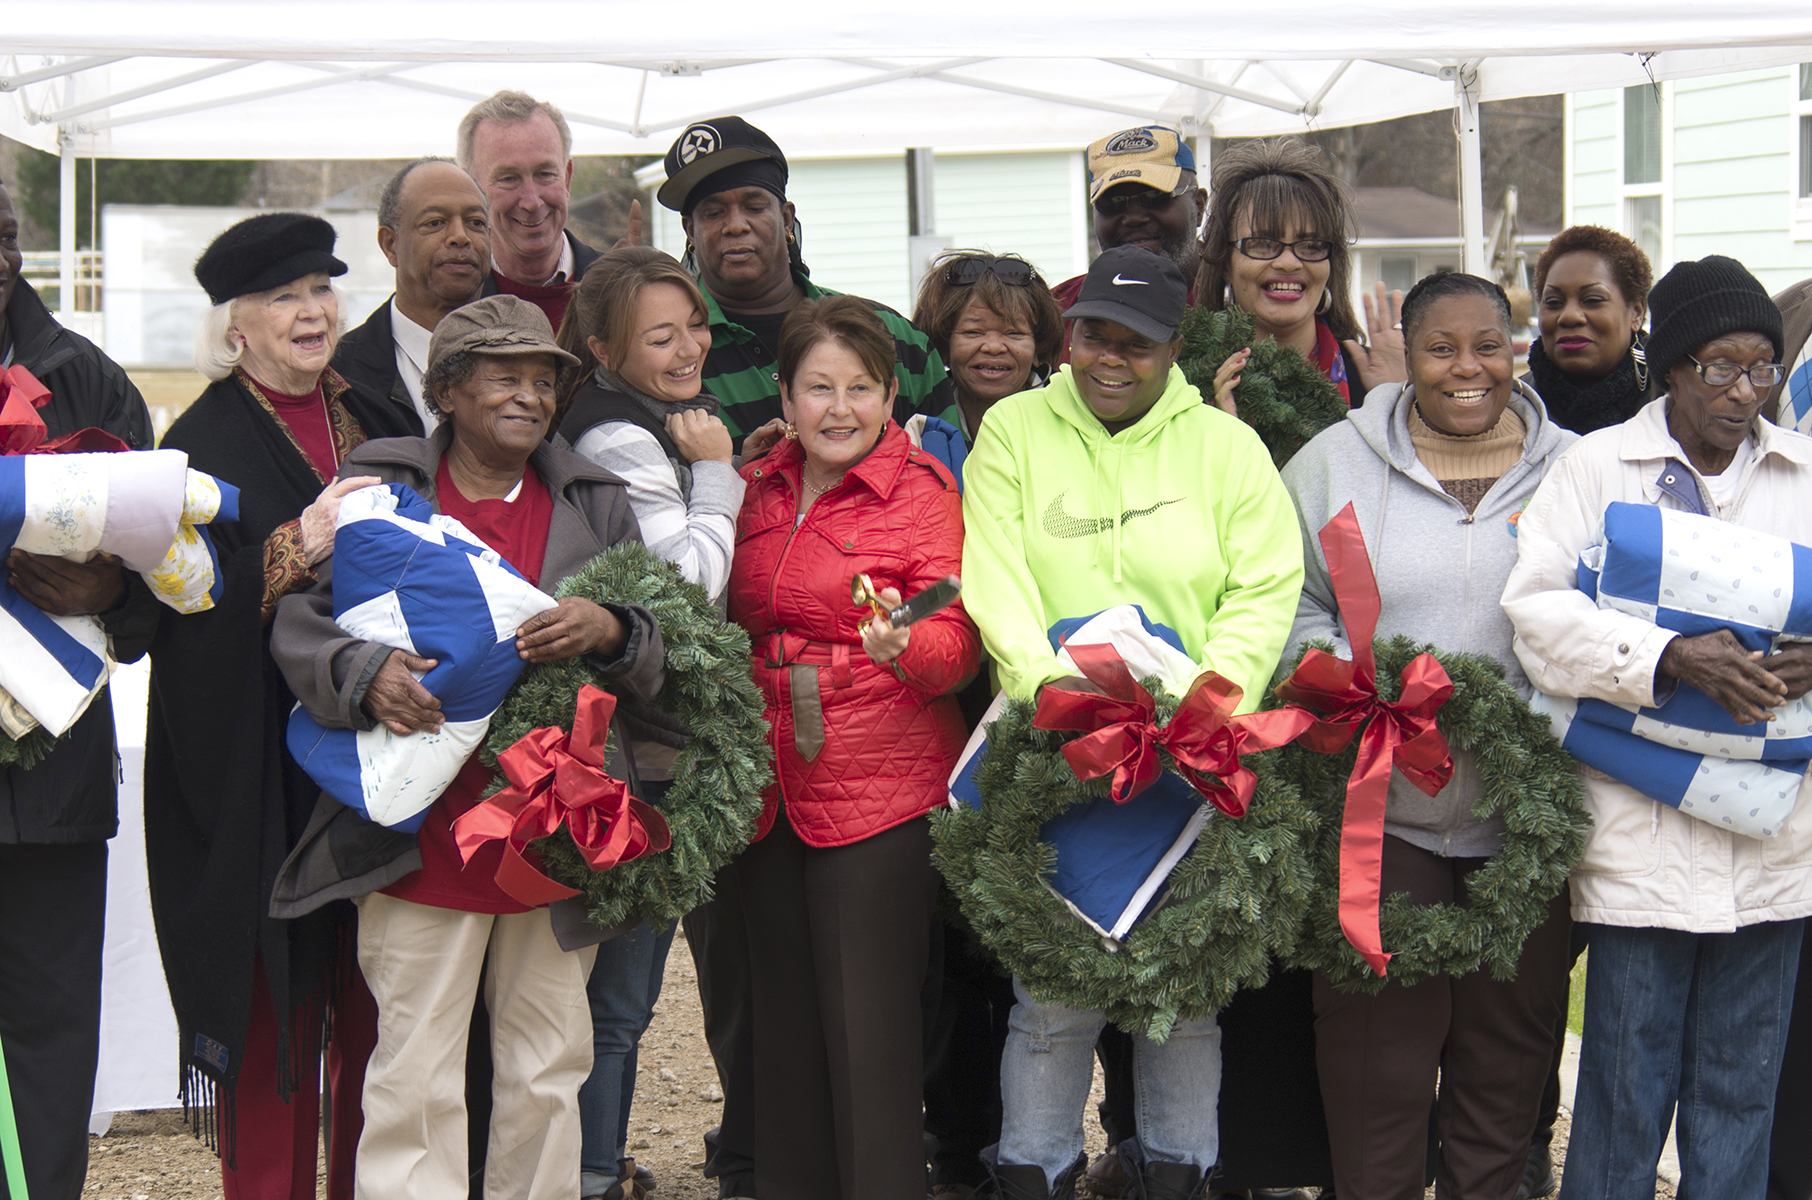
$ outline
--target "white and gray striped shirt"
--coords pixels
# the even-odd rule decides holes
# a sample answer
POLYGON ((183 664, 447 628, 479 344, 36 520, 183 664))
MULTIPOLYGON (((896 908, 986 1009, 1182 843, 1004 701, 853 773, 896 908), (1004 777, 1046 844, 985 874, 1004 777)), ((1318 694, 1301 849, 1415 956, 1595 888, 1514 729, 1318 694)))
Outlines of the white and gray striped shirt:
POLYGON ((596 425, 582 435, 574 449, 589 460, 621 477, 628 485, 628 497, 645 545, 675 565, 685 579, 700 585, 716 600, 727 588, 736 524, 745 484, 732 465, 707 460, 691 464, 692 484, 689 503, 682 495, 674 467, 653 435, 632 423, 616 421, 596 425))

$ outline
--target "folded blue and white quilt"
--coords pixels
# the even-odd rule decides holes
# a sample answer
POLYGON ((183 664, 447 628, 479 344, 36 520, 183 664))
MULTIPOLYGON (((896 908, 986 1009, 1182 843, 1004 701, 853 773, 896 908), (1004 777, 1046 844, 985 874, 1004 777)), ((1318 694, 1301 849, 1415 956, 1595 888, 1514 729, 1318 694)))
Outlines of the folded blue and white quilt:
MULTIPOLYGON (((182 613, 201 611, 217 602, 222 588, 218 559, 206 526, 213 522, 237 520, 237 488, 187 468, 187 454, 174 449, 136 452, 0 455, 0 554, 11 548, 84 562, 101 552, 118 556, 126 569, 140 574, 159 600, 182 613)), ((0 728, 16 739, 40 725, 56 737, 76 721, 106 682, 113 666, 104 632, 97 617, 46 615, 9 586, 0 572, 0 728)))
MULTIPOLYGON (((1679 683, 1659 706, 1641 707, 1537 694, 1533 707, 1550 715, 1556 737, 1579 761, 1693 817, 1757 839, 1775 835, 1793 808, 1812 755, 1812 697, 1802 697, 1779 708, 1767 724, 1738 725, 1723 707, 1695 687, 1679 683)), ((1707 516, 1618 501, 1607 507, 1601 539, 1581 554, 1576 585, 1602 608, 1626 613, 1689 637, 1727 629, 1747 650, 1769 652, 1794 641, 1812 640, 1812 548, 1707 516)))
MULTIPOLYGON (((1084 921, 1104 937, 1120 942, 1153 907, 1173 869, 1191 849, 1214 810, 1191 785, 1168 770, 1127 804, 1115 804, 1107 795, 1073 807, 1043 824, 1041 838, 1057 850, 1056 865, 1048 885, 1084 921)), ((1073 668, 1064 645, 1112 644, 1120 653, 1135 681, 1156 676, 1173 696, 1183 697, 1200 671, 1173 630, 1150 621, 1138 606, 1124 605, 1087 617, 1061 620, 1048 631, 1054 650, 1073 668)), ((949 806, 980 809, 983 804, 977 778, 989 728, 1005 705, 1005 693, 997 696, 968 742, 949 782, 949 806)))
POLYGON ((438 513, 408 486, 395 484, 359 489, 342 499, 335 536, 332 585, 335 621, 348 635, 437 660, 437 666, 417 678, 440 702, 444 721, 439 731, 398 736, 381 725, 366 731, 324 728, 298 705, 290 716, 286 741, 293 756, 328 794, 380 824, 413 832, 485 737, 490 719, 524 666, 515 647, 517 629, 530 617, 556 604, 456 520, 438 513))

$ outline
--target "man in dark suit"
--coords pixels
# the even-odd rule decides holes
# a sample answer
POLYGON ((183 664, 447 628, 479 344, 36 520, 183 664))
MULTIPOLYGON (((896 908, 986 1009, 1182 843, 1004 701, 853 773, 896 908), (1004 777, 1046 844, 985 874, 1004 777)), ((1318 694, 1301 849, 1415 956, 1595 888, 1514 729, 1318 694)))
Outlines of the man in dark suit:
POLYGON ((387 397, 415 415, 425 434, 439 422, 423 404, 421 384, 431 334, 443 315, 482 296, 490 268, 490 227, 485 196, 470 176, 449 159, 428 156, 404 166, 388 183, 379 202, 378 243, 396 272, 396 293, 361 325, 341 338, 332 366, 353 385, 373 396, 387 397))
MULTIPOLYGON (((463 117, 457 135, 457 160, 483 190, 489 202, 492 221, 492 275, 485 285, 485 295, 502 292, 522 297, 542 308, 557 332, 575 285, 599 254, 566 229, 573 166, 571 131, 559 108, 518 91, 503 90, 480 102, 463 117)), ((638 240, 639 204, 633 206, 629 243, 638 240)))

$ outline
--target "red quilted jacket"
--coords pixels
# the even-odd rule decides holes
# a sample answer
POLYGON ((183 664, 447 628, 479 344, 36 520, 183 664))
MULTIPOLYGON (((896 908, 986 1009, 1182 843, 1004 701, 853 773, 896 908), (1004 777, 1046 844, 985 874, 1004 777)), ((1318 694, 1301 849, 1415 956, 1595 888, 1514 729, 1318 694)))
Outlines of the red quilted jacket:
POLYGON ((948 777, 967 739, 953 692, 978 669, 979 635, 959 603, 913 626, 906 651, 885 668, 873 664, 862 647, 857 621, 867 611, 850 603, 852 576, 867 572, 876 588, 895 587, 905 597, 960 569, 963 537, 959 493, 949 473, 890 421, 877 448, 813 504, 802 523, 794 527, 803 465, 802 450, 790 440, 740 471, 748 484, 739 518, 728 598, 730 615, 751 634, 753 673, 766 699, 778 780, 769 792, 755 839, 766 836, 781 798, 799 838, 815 848, 850 844, 917 817, 944 802, 948 777))

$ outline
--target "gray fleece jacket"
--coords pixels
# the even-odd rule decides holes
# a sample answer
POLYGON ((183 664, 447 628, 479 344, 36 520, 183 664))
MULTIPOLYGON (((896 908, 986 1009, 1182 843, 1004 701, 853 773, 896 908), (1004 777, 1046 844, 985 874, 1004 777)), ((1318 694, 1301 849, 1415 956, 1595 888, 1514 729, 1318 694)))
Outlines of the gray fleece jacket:
MULTIPOLYGON (((1446 492, 1418 458, 1407 426, 1414 386, 1395 382, 1372 390, 1362 406, 1303 446, 1281 473, 1296 505, 1304 547, 1305 579, 1284 663, 1292 663, 1305 641, 1332 641, 1340 658, 1351 658, 1345 626, 1339 615, 1317 534, 1349 502, 1353 503, 1383 598, 1377 638, 1402 634, 1446 651, 1485 654, 1503 663, 1510 681, 1526 699, 1531 689, 1512 651, 1513 628, 1498 602, 1517 556, 1516 522, 1552 462, 1578 437, 1551 422, 1537 392, 1519 379, 1510 404, 1526 425, 1523 457, 1498 480, 1472 514, 1446 492)), ((1455 777, 1437 796, 1429 797, 1398 772, 1392 777, 1385 832, 1444 857, 1472 857, 1493 855, 1501 845, 1501 817, 1480 821, 1470 811, 1479 794, 1479 778, 1471 754, 1455 751, 1455 777)))

